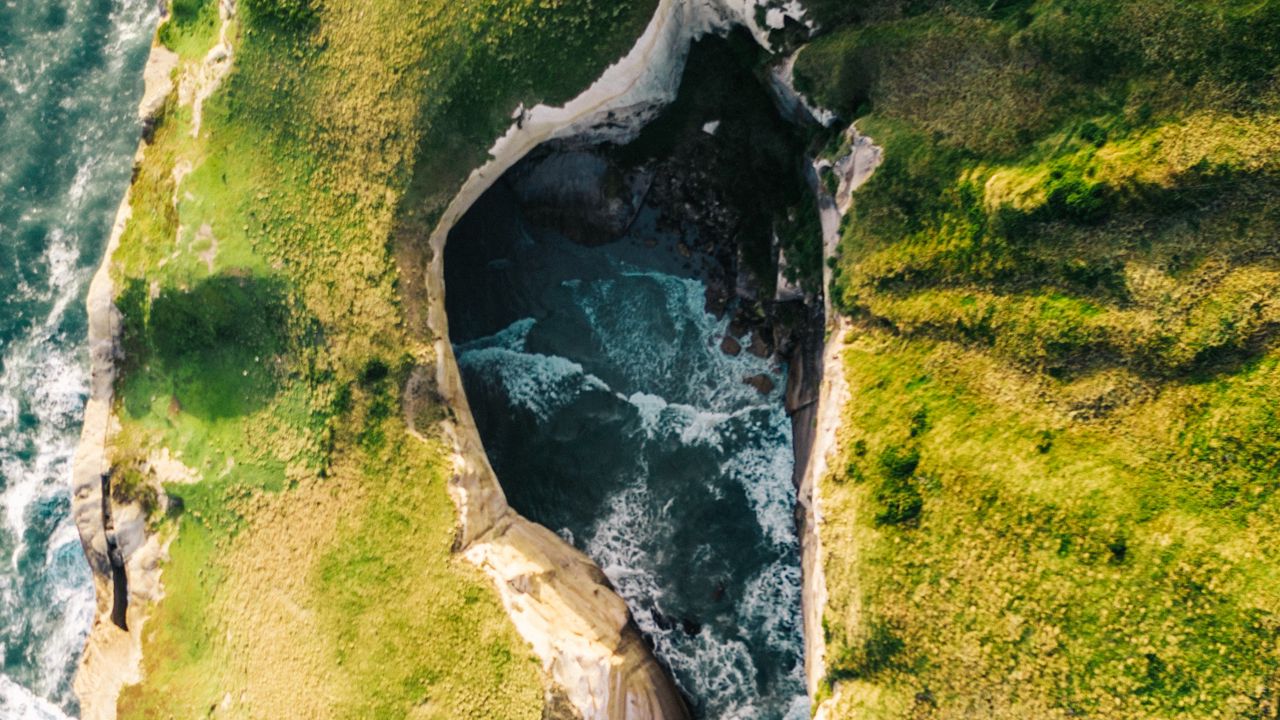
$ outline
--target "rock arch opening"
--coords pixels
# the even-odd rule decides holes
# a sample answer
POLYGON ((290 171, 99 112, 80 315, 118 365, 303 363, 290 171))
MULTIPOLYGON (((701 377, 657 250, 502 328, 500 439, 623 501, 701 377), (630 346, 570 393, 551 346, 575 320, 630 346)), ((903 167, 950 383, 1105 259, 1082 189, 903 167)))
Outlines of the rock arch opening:
POLYGON ((542 146, 518 163, 477 200, 450 233, 443 258, 450 332, 465 388, 485 449, 512 507, 563 536, 599 564, 701 718, 808 718, 804 681, 800 551, 795 524, 797 457, 803 457, 807 411, 816 393, 816 363, 822 340, 821 243, 816 204, 804 178, 806 129, 783 118, 768 89, 763 54, 745 33, 698 41, 692 49, 677 98, 633 142, 620 146, 559 142, 542 146))

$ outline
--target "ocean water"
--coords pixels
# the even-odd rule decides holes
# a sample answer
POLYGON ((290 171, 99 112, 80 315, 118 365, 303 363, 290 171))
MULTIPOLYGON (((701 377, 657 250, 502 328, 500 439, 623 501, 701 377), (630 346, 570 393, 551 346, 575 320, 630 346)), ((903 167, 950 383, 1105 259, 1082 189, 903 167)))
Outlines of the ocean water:
POLYGON ((115 209, 128 183, 132 156, 140 128, 134 112, 142 90, 141 75, 158 10, 156 0, 0 0, 0 718, 62 718, 78 712, 69 684, 93 613, 93 590, 77 535, 69 517, 69 473, 88 382, 84 293, 105 244, 115 209))
POLYGON ((628 239, 589 249, 524 223, 506 188, 500 185, 482 198, 451 235, 445 262, 450 329, 469 399, 488 453, 513 508, 557 532, 595 559, 626 601, 637 622, 702 717, 717 720, 804 720, 810 709, 804 692, 800 560, 794 521, 792 432, 781 402, 786 369, 744 351, 734 358, 719 349, 729 322, 705 312, 705 286, 669 247, 678 238, 666 237, 642 217, 628 239), (766 395, 742 380, 765 374, 774 385, 766 395))

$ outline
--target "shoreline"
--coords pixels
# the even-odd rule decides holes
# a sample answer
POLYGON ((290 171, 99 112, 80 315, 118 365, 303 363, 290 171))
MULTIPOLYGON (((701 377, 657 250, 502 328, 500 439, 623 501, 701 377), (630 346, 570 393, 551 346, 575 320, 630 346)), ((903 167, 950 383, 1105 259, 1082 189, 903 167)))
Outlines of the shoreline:
MULTIPOLYGON (((112 467, 108 457, 110 437, 119 428, 112 407, 114 399, 115 364, 119 351, 120 315, 114 305, 114 285, 110 275, 111 261, 132 211, 130 187, 119 205, 102 259, 90 283, 86 299, 91 379, 82 428, 73 461, 71 483, 71 512, 93 577, 96 602, 95 616, 73 682, 73 690, 80 702, 82 720, 115 720, 116 700, 123 685, 140 681, 141 635, 146 616, 143 606, 132 599, 154 600, 160 598, 159 561, 167 544, 156 536, 145 536, 143 514, 136 505, 118 506, 104 495, 104 478, 112 467), (117 547, 129 584, 129 601, 124 616, 127 632, 112 621, 114 587, 109 547, 117 547), (113 517, 110 527, 105 516, 108 509, 113 517)), ((144 93, 137 110, 143 133, 134 156, 134 166, 142 162, 148 146, 145 131, 175 87, 171 76, 179 57, 158 42, 154 32, 144 71, 144 93)))

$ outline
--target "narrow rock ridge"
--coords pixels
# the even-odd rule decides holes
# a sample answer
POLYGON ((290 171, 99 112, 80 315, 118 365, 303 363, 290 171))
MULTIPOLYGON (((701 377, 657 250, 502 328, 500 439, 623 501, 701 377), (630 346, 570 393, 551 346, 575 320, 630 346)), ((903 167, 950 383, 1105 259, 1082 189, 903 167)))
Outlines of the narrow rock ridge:
MULTIPOLYGON (((120 315, 113 304, 114 292, 109 263, 131 214, 130 195, 127 190, 115 218, 103 259, 92 280, 87 294, 88 338, 91 369, 90 393, 85 409, 81 437, 73 460, 71 512, 93 575, 97 602, 95 616, 74 682, 74 690, 80 701, 82 720, 115 720, 117 698, 123 685, 140 681, 141 639, 147 606, 160 598, 159 563, 168 541, 145 532, 145 513, 138 504, 120 504, 109 498, 110 442, 119 425, 112 411, 116 361, 119 350, 120 315), (114 567, 123 569, 127 586, 125 607, 116 608, 114 567)), ((178 63, 178 56, 154 41, 144 71, 145 90, 138 111, 144 129, 151 126, 174 87, 171 76, 178 63)), ((144 138, 135 153, 135 166, 144 159, 147 143, 144 138)))
MULTIPOLYGON (((822 623, 827 597, 821 529, 822 522, 821 481, 830 471, 838 449, 838 433, 845 406, 850 398, 848 385, 844 375, 843 356, 849 325, 845 317, 833 311, 830 296, 832 269, 826 260, 835 257, 839 241, 841 220, 852 206, 854 192, 869 179, 884 157, 881 149, 852 125, 846 131, 844 140, 850 151, 832 163, 821 159, 811 164, 810 182, 818 198, 823 242, 823 286, 829 290, 824 296, 827 334, 819 367, 820 384, 813 422, 812 441, 803 457, 796 458, 805 465, 798 491, 803 586, 802 607, 805 642, 805 664, 806 686, 810 697, 814 698, 826 673, 825 640, 822 623), (821 170, 835 172, 838 182, 837 194, 833 198, 818 179, 821 170)), ((814 720, 823 720, 836 704, 833 696, 814 708, 814 720)))

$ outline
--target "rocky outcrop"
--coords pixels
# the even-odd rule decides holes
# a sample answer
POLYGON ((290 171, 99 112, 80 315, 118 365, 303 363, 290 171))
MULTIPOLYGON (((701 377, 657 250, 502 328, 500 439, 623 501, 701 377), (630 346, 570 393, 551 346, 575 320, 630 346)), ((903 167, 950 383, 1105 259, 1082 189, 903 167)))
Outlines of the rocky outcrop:
MULTIPOLYGON (((109 496, 110 440, 118 425, 112 412, 120 317, 113 303, 114 290, 109 263, 132 212, 128 192, 117 212, 103 260, 90 283, 87 299, 91 384, 80 439, 73 462, 71 511, 94 577, 97 602, 95 617, 74 683, 84 720, 114 720, 117 700, 122 685, 140 680, 141 636, 147 604, 159 598, 159 561, 163 551, 161 538, 147 534, 145 513, 138 503, 118 503, 109 496), (117 587, 128 589, 117 597, 117 587)), ((157 44, 153 46, 144 71, 145 89, 138 110, 145 134, 173 90, 172 73, 179 61, 176 54, 157 44)), ((143 141, 136 152, 135 165, 144 159, 148 143, 143 141)))
POLYGON ((521 162, 508 174, 509 184, 518 199, 524 216, 536 224, 555 228, 572 241, 586 245, 598 245, 613 241, 624 234, 634 220, 652 180, 652 173, 643 170, 623 173, 599 154, 585 150, 566 150, 521 162))
MULTIPOLYGON (((148 525, 148 509, 138 502, 111 496, 111 439, 119 425, 113 413, 113 394, 119 350, 120 315, 114 304, 115 290, 110 271, 111 261, 132 212, 128 190, 116 216, 103 259, 90 284, 87 299, 91 385, 72 471, 72 512, 95 583, 97 609, 73 687, 80 701, 82 720, 114 720, 121 688, 141 681, 142 631, 150 607, 162 598, 161 565, 173 535, 153 533, 148 525)), ((230 71, 232 53, 228 35, 235 11, 234 0, 219 0, 219 41, 200 63, 178 72, 179 55, 154 41, 144 71, 144 90, 138 112, 143 134, 134 159, 135 168, 145 160, 154 126, 172 96, 193 112, 193 135, 198 134, 202 105, 230 71)), ((171 481, 191 472, 175 473, 173 467, 182 465, 166 455, 145 462, 162 501, 161 479, 171 481)))
MULTIPOLYGON (((822 479, 829 473, 837 451, 837 435, 849 394, 842 357, 849 325, 843 316, 833 312, 828 294, 826 303, 827 337, 822 352, 818 373, 821 378, 807 436, 808 448, 796 461, 803 466, 798 492, 803 580, 802 609, 804 623, 806 687, 813 698, 826 674, 825 641, 822 620, 826 602, 826 589, 821 528, 823 520, 821 490, 822 479)), ((825 259, 835 257, 839 240, 841 219, 852 205, 852 193, 868 180, 882 159, 882 150, 850 125, 844 137, 848 152, 833 163, 819 160, 813 164, 810 180, 818 197, 825 259), (838 175, 838 189, 834 197, 818 182, 819 172, 831 167, 838 175)), ((829 700, 814 708, 815 718, 825 718, 833 701, 829 700)), ((824 261, 824 287, 831 288, 832 268, 824 261)))

